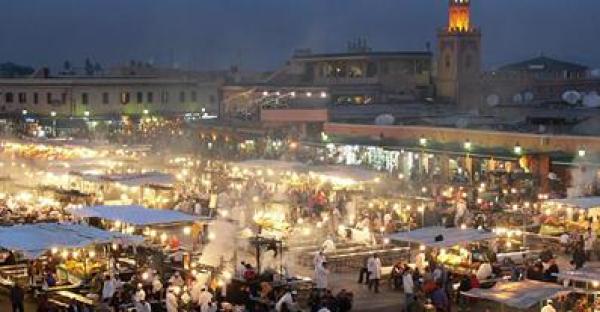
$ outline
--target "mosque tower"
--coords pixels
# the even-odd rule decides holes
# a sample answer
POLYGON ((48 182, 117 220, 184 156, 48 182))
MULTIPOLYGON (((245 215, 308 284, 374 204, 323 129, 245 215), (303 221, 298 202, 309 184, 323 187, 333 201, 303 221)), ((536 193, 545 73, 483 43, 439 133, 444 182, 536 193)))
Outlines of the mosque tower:
POLYGON ((473 26, 470 20, 471 6, 471 0, 449 0, 449 11, 448 26, 442 29, 438 33, 437 83, 436 88, 438 99, 456 104, 463 108, 472 108, 478 106, 480 101, 481 49, 481 32, 473 26))

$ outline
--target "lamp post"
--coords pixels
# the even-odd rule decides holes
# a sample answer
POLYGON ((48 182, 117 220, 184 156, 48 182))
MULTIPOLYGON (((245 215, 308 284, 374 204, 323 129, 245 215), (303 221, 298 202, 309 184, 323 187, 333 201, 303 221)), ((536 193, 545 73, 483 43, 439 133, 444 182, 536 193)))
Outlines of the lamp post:
POLYGON ((516 144, 513 149, 513 152, 517 155, 521 155, 523 151, 522 148, 519 143, 516 143, 516 144))
POLYGON ((52 136, 55 137, 56 137, 56 117, 57 115, 56 111, 52 111, 51 110, 50 115, 52 118, 52 136))
POLYGON ((425 209, 424 205, 420 205, 417 209, 417 210, 421 215, 421 225, 424 229, 425 226, 424 221, 424 215, 425 209))

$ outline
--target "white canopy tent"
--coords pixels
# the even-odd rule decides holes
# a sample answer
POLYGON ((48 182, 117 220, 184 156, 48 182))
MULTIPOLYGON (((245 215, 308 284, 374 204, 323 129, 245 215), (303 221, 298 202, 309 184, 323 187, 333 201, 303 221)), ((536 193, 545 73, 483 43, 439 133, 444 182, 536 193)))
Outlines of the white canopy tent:
POLYGON ((475 229, 448 228, 437 226, 432 227, 427 227, 405 232, 400 232, 390 235, 389 238, 394 241, 399 241, 417 243, 428 247, 447 248, 465 243, 489 240, 497 237, 496 233, 475 229), (441 235, 444 239, 436 242, 436 237, 441 235))
POLYGON ((600 195, 595 197, 581 197, 561 199, 549 199, 544 201, 544 205, 551 205, 564 206, 587 210, 595 208, 600 208, 600 195))
POLYGON ((138 244, 143 242, 143 238, 140 236, 129 235, 118 232, 111 232, 84 225, 76 224, 44 223, 29 224, 6 227, 0 227, 0 247, 9 250, 20 252, 26 257, 30 259, 35 259, 53 248, 83 248, 95 244, 105 244, 117 242, 124 244, 138 244))
POLYGON ((82 175, 82 179, 91 182, 111 182, 116 183, 130 187, 135 187, 152 185, 168 187, 172 186, 175 182, 175 178, 169 174, 153 171, 150 172, 131 174, 97 175, 91 174, 86 174, 82 175))
POLYGON ((171 210, 152 209, 137 205, 112 205, 110 206, 93 206, 78 208, 70 208, 68 211, 75 216, 83 218, 95 217, 106 220, 123 222, 127 224, 138 226, 163 225, 178 223, 192 223, 201 219, 201 218, 180 212, 171 210))
POLYGON ((323 167, 318 167, 314 169, 311 169, 310 174, 325 180, 329 180, 332 182, 340 182, 343 184, 347 184, 364 183, 375 182, 380 175, 378 172, 357 167, 347 166, 325 166, 323 167))
POLYGON ((518 282, 513 282, 499 283, 489 289, 476 288, 461 293, 467 296, 496 302, 514 309, 527 309, 548 299, 554 298, 561 295, 570 292, 561 286, 561 285, 530 280, 526 280, 518 282))
POLYGON ((585 267, 578 270, 574 270, 564 271, 557 274, 557 278, 560 280, 567 280, 573 282, 581 282, 592 283, 596 284, 596 283, 600 284, 600 268, 596 267, 585 267))
POLYGON ((253 170, 262 169, 264 170, 269 169, 279 171, 292 171, 305 170, 307 166, 299 162, 288 161, 274 160, 256 159, 254 160, 249 160, 233 163, 233 166, 242 169, 253 170))

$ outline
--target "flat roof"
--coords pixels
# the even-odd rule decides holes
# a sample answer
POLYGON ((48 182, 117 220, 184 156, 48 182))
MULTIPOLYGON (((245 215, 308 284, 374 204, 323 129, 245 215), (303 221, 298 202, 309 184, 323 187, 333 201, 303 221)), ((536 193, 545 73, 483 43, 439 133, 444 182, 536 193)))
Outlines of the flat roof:
POLYGON ((395 58, 418 57, 426 57, 428 58, 433 56, 433 53, 429 51, 377 51, 375 52, 357 52, 335 53, 310 54, 304 55, 294 56, 293 59, 298 60, 307 60, 330 59, 349 59, 372 58, 395 58))

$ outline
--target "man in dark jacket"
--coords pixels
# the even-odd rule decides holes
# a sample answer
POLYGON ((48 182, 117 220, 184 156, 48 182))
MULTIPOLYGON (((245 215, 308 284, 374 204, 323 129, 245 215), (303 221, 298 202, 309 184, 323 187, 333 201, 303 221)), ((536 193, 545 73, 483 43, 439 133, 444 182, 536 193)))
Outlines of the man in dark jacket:
POLYGON ((10 299, 12 306, 12 311, 15 312, 25 312, 24 309, 24 291, 18 283, 17 283, 11 288, 10 293, 10 299))

